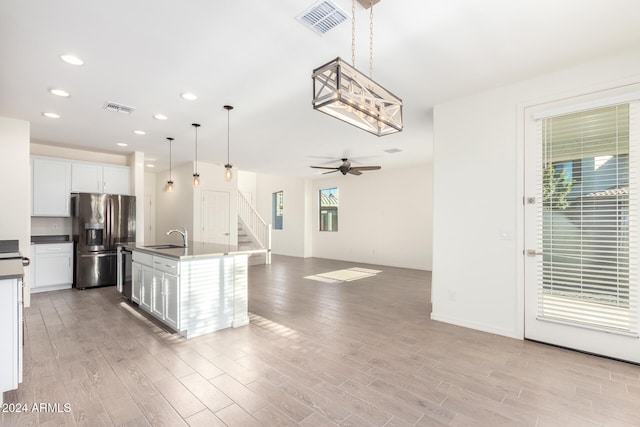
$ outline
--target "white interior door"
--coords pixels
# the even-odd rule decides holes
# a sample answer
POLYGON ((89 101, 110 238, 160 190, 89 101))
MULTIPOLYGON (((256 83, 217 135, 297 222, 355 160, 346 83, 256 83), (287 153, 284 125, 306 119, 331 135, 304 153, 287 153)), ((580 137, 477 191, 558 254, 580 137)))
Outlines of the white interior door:
POLYGON ((569 103, 545 111, 540 106, 525 111, 525 338, 630 361, 640 362, 640 350, 638 304, 638 185, 637 181, 640 110, 634 102, 614 103, 612 97, 578 104, 574 111, 569 103))
POLYGON ((203 241, 213 243, 230 244, 230 193, 221 191, 210 191, 202 190, 202 216, 201 220, 202 228, 202 237, 203 241))

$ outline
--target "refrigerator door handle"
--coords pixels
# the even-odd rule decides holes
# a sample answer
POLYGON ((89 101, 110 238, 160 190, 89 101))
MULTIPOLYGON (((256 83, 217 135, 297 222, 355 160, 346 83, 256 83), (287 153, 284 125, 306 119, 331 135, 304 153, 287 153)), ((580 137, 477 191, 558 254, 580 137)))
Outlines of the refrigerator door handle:
POLYGON ((117 256, 117 253, 113 252, 108 252, 110 253, 101 253, 83 254, 79 254, 80 258, 94 258, 109 257, 113 257, 117 256))
POLYGON ((113 206, 111 198, 106 198, 106 217, 107 215, 106 224, 107 242, 109 248, 113 247, 113 206))

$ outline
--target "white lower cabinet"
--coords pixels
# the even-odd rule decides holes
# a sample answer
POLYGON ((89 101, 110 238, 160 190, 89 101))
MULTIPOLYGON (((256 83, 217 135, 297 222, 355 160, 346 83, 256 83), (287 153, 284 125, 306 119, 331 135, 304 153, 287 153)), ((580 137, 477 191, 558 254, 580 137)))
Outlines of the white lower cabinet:
POLYGON ((163 277, 164 273, 162 271, 154 269, 153 272, 152 290, 151 305, 151 313, 160 319, 164 319, 164 307, 163 288, 164 286, 163 281, 163 277))
POLYGON ((150 313, 172 328, 179 330, 179 261, 173 259, 145 254, 134 251, 132 258, 132 300, 139 303, 139 307, 150 313))
POLYGON ((163 278, 164 300, 164 319, 166 323, 174 329, 178 330, 179 300, 179 283, 178 276, 168 273, 164 273, 163 278))
POLYGON ((34 279, 31 288, 31 293, 43 292, 47 291, 71 288, 73 281, 73 242, 62 242, 64 243, 40 244, 34 244, 32 248, 33 258, 32 264, 34 273, 34 279))
POLYGON ((0 279, 0 406, 3 402, 3 392, 16 389, 22 381, 22 373, 23 367, 22 362, 23 356, 22 315, 22 278, 12 278, 10 279, 0 279))
POLYGON ((136 262, 132 262, 132 293, 131 298, 133 302, 140 304, 140 299, 142 283, 142 278, 143 270, 142 265, 136 262))

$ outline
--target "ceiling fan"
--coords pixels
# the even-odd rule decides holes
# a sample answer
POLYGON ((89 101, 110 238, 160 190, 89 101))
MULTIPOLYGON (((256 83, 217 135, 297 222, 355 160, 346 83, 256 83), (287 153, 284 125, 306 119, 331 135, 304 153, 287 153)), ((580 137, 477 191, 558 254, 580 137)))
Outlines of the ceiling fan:
POLYGON ((346 158, 342 158, 342 165, 335 167, 313 166, 309 166, 312 168, 330 170, 327 172, 322 173, 324 174, 333 173, 339 171, 344 175, 348 174, 347 173, 355 175, 361 175, 363 171, 377 170, 381 169, 381 166, 358 166, 352 167, 350 161, 346 158))

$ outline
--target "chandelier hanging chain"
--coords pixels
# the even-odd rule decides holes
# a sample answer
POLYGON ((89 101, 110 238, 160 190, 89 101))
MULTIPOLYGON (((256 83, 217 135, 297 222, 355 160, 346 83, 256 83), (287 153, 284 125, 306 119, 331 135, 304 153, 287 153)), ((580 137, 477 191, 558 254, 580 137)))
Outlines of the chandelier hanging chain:
POLYGON ((227 128, 228 132, 227 139, 227 164, 230 164, 229 157, 230 159, 229 150, 230 131, 230 109, 227 109, 228 115, 228 124, 227 128))
POLYGON ((370 53, 369 64, 370 65, 369 74, 370 78, 373 79, 372 75, 373 73, 373 0, 370 0, 370 44, 369 55, 370 53))
POLYGON ((352 3, 352 46, 351 44, 352 52, 352 65, 355 69, 355 12, 356 8, 355 7, 356 0, 353 0, 352 3))

